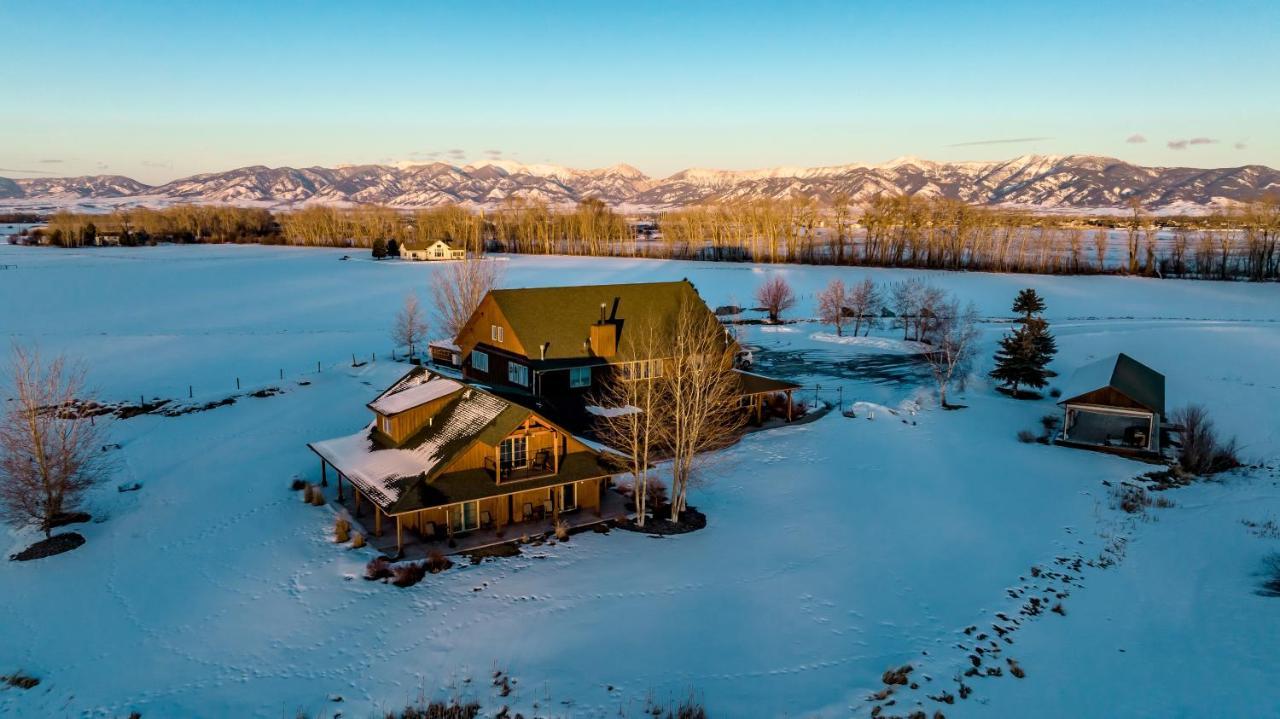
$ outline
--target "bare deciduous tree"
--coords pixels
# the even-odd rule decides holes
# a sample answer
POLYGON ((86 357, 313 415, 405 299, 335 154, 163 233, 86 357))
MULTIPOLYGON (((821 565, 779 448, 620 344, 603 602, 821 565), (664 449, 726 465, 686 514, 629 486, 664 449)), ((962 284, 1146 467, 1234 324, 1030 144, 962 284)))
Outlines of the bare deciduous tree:
POLYGON ((405 297, 403 306, 397 315, 392 330, 392 338, 397 346, 404 346, 408 348, 410 356, 414 357, 415 347, 425 338, 427 331, 427 325, 423 318, 416 293, 410 292, 405 297))
POLYGON ((777 323, 780 319, 781 314, 794 306, 796 300, 793 290, 784 278, 780 275, 774 274, 758 287, 755 294, 756 301, 767 311, 770 322, 777 323))
POLYGON ((969 373, 977 348, 978 331, 977 324, 978 318, 977 311, 972 303, 962 307, 958 299, 951 298, 939 304, 932 310, 929 331, 924 338, 931 346, 925 357, 937 385, 941 404, 944 408, 948 407, 947 391, 954 379, 969 373))
POLYGON ((675 318, 670 338, 669 357, 665 363, 658 383, 669 415, 660 425, 664 447, 672 459, 672 520, 676 522, 687 507, 688 489, 699 462, 705 460, 705 452, 732 444, 745 421, 745 414, 740 407, 738 375, 733 371, 735 349, 721 325, 701 306, 690 303, 681 307, 675 318))
POLYGON ((84 367, 60 356, 45 364, 38 351, 17 345, 12 350, 9 371, 11 397, 0 416, 0 511, 7 522, 15 526, 37 523, 48 538, 56 521, 63 513, 74 510, 84 491, 105 476, 109 469, 103 449, 104 424, 79 411, 76 405, 90 399, 84 367))
MULTIPOLYGON (((627 470, 632 474, 637 526, 644 527, 648 512, 649 477, 651 460, 660 449, 661 436, 658 428, 666 419, 669 406, 661 400, 660 378, 649 376, 628 379, 618 372, 604 383, 593 400, 600 410, 595 422, 595 428, 601 441, 622 453, 626 460, 627 470)), ((638 356, 661 357, 664 349, 658 339, 658 332, 651 324, 629 329, 631 345, 638 356)))
POLYGON ((842 336, 849 306, 849 293, 843 281, 834 278, 817 296, 819 317, 823 323, 835 326, 837 336, 842 336))
POLYGON ((854 332, 856 337, 865 322, 869 331, 874 322, 874 317, 878 311, 881 303, 880 291, 875 282, 868 277, 852 288, 847 297, 847 306, 853 316, 855 325, 854 332))
POLYGON ((438 326, 449 335, 450 339, 455 337, 489 291, 496 288, 501 278, 501 272, 498 264, 490 260, 480 259, 467 259, 462 261, 449 263, 445 266, 436 269, 431 278, 430 285, 438 326))

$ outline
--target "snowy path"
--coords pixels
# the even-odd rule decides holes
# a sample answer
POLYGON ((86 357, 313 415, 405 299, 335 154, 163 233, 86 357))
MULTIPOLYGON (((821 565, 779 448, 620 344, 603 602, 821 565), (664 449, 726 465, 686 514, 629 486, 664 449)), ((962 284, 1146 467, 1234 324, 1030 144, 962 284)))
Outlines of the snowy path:
MULTIPOLYGON (((423 289, 425 267, 334 262, 334 252, 263 248, 159 248, 118 253, 19 254, 14 260, 32 272, 0 290, 5 307, 41 295, 41 311, 6 314, 0 330, 87 355, 104 384, 121 397, 184 392, 190 375, 231 394, 226 368, 247 367, 245 386, 280 385, 286 393, 174 418, 149 416, 118 423, 122 474, 93 496, 85 548, 41 563, 0 562, 0 673, 20 668, 43 679, 35 690, 0 690, 1 715, 292 716, 295 711, 361 716, 426 695, 461 694, 563 717, 639 716, 648 694, 664 701, 696 689, 716 716, 866 716, 884 670, 910 662, 934 679, 882 711, 903 713, 918 700, 951 716, 1156 714, 1206 717, 1222 707, 1274 708, 1276 601, 1252 594, 1256 565, 1279 542, 1251 535, 1239 521, 1280 516, 1275 471, 1170 493, 1178 505, 1129 526, 1111 509, 1103 482, 1129 479, 1146 467, 1111 457, 1015 441, 1054 408, 1051 400, 1014 403, 976 382, 963 397, 963 412, 932 411, 849 419, 834 413, 809 424, 750 435, 715 467, 693 499, 711 521, 706 531, 662 540, 624 532, 579 535, 567 544, 529 548, 520 558, 456 568, 405 591, 359 580, 368 554, 331 545, 329 510, 306 506, 286 486, 295 473, 319 479, 305 441, 351 431, 365 421, 363 403, 402 369, 386 361, 352 370, 354 344, 386 352, 385 322, 406 288, 423 289), (946 706, 926 697, 955 687, 976 645, 989 646, 998 612, 1022 622, 993 664, 1015 657, 1028 677, 967 678, 973 695, 946 706), (1072 574, 1062 616, 1047 610, 1028 620, 1017 612, 1047 585, 1030 568, 1072 574), (1116 531, 1129 537, 1123 562, 1104 570, 1062 568, 1055 557, 1098 557, 1116 531), (496 666, 517 679, 512 695, 498 700, 487 678, 496 666), (39 292, 51 280, 72 282, 69 297, 39 292), (1187 657, 1204 651, 1216 670, 1205 672, 1187 657), (303 355, 282 382, 275 365, 303 355), (142 490, 120 494, 114 486, 135 480, 142 490)), ((1060 370, 1124 348, 1168 373, 1171 402, 1198 399, 1260 459, 1280 457, 1274 360, 1280 341, 1280 300, 1273 286, 981 275, 937 275, 996 317, 1023 282, 1039 286, 1059 315, 1060 370), (1233 322, 1064 319, 1119 314, 1217 316, 1233 322)), ((896 407, 919 396, 918 377, 875 344, 847 346, 811 338, 824 328, 803 324, 800 332, 745 331, 766 362, 786 363, 801 382, 845 387, 845 399, 896 407)), ((693 278, 712 305, 743 298, 759 275, 748 266, 520 257, 509 262, 508 283, 693 278)), ((785 268, 806 298, 835 270, 785 268)), ((6 537, 6 554, 31 540, 30 533, 6 537)))

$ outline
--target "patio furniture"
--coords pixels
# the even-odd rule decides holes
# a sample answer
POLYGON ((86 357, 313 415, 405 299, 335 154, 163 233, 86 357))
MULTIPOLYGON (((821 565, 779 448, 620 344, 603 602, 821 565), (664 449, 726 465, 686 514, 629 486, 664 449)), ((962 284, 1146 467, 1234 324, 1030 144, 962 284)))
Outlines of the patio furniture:
POLYGON ((480 523, 481 527, 488 528, 492 526, 492 519, 490 513, 487 511, 482 511, 480 514, 480 523))
POLYGON ((550 449, 539 449, 535 455, 531 468, 535 470, 546 471, 552 469, 552 458, 550 449))
POLYGON ((545 515, 550 515, 554 513, 554 504, 551 499, 547 499, 543 504, 543 511, 545 515))
POLYGON ((532 519, 534 515, 534 511, 532 503, 527 502, 523 504, 522 513, 522 517, 523 521, 528 521, 532 519))

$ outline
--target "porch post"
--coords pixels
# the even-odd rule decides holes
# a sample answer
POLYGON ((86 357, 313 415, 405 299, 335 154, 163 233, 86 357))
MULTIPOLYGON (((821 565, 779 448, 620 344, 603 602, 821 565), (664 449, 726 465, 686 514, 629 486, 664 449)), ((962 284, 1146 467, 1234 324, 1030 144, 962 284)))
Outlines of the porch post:
POLYGON ((396 523, 397 553, 400 554, 403 550, 403 532, 401 514, 395 515, 396 523))
POLYGON ((337 495, 340 502, 344 500, 343 480, 343 476, 341 472, 337 472, 336 482, 337 486, 337 495))
POLYGON ((561 438, 559 432, 554 431, 552 432, 553 442, 553 474, 558 474, 559 468, 559 454, 561 438))
POLYGON ((360 506, 361 492, 357 489, 353 487, 353 491, 354 505, 355 514, 358 516, 360 512, 360 506))
POLYGON ((787 421, 788 423, 792 421, 792 391, 788 389, 786 393, 787 399, 787 421))
POLYGON ((321 457, 321 469, 322 479, 321 486, 326 487, 328 486, 327 481, 327 462, 321 457))
POLYGON ((382 512, 380 508, 376 503, 372 503, 375 511, 375 535, 381 537, 383 533, 381 527, 382 521, 382 512))

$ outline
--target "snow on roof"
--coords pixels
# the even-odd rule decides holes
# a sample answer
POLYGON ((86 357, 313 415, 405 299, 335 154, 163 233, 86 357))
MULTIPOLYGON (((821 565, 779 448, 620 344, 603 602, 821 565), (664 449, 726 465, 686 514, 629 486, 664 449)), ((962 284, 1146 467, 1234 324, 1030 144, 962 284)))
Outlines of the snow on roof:
MULTIPOLYGON (((336 468, 371 499, 385 508, 398 500, 405 484, 399 480, 430 474, 466 446, 511 405, 486 392, 468 391, 442 410, 424 432, 416 445, 399 448, 383 448, 374 443, 371 434, 372 424, 354 435, 312 443, 312 449, 336 468)), ((437 380, 418 386, 435 385, 437 380)), ((451 384, 461 386, 451 380, 443 380, 451 384)))
POLYGON ((428 380, 382 395, 368 406, 383 415, 393 415, 446 396, 462 389, 462 385, 456 381, 435 375, 428 375, 428 380))
POLYGON ((449 339, 437 339, 439 340, 434 340, 428 343, 428 347, 437 348, 453 351, 460 351, 460 347, 453 341, 449 339))

